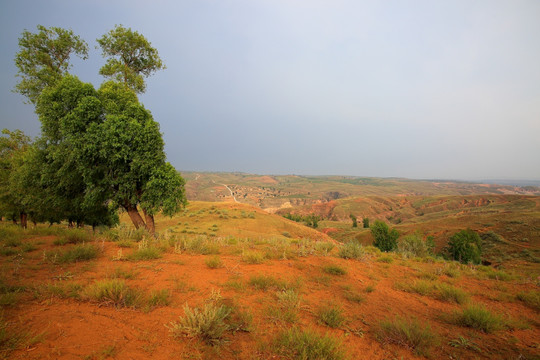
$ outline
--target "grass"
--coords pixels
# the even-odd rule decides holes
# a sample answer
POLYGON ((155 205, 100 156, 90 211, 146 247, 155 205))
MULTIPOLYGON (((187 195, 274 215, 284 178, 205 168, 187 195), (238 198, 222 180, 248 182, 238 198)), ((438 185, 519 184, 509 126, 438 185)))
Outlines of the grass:
POLYGON ((442 283, 436 286, 436 292, 435 297, 441 301, 457 303, 458 304, 463 304, 468 302, 470 297, 468 293, 463 290, 459 288, 453 286, 442 283))
POLYGON ((344 298, 349 301, 355 303, 361 303, 365 301, 365 296, 362 294, 354 290, 349 286, 345 286, 343 287, 344 291, 344 298))
POLYGON ((450 317, 450 321, 455 324, 460 326, 472 328, 487 333, 491 333, 502 329, 506 327, 506 322, 502 316, 493 313, 486 309, 485 306, 475 304, 458 311, 453 312, 450 317))
POLYGON ((300 297, 297 291, 293 289, 287 289, 276 292, 277 302, 277 306, 271 306, 268 310, 268 314, 271 319, 275 319, 290 323, 296 323, 298 320, 298 310, 300 302, 300 297))
POLYGON ((242 252, 242 261, 243 261, 248 264, 262 264, 265 260, 265 254, 262 253, 258 251, 249 250, 242 252))
POLYGON ((337 265, 328 265, 323 267, 323 271, 328 274, 339 276, 341 276, 347 274, 347 271, 343 268, 337 265))
POLYGON ((98 248, 91 244, 80 244, 73 247, 69 249, 64 251, 60 251, 44 252, 44 259, 50 262, 57 264, 72 263, 80 261, 87 261, 98 257, 99 252, 98 248))
POLYGON ((147 260, 151 260, 161 258, 162 254, 161 250, 159 248, 152 246, 148 246, 150 247, 145 247, 135 250, 129 257, 130 260, 138 261, 147 260))
POLYGON ((264 275, 260 274, 262 275, 255 275, 249 278, 248 284, 257 290, 267 291, 270 288, 278 286, 280 282, 276 279, 273 277, 264 275))
POLYGON ((91 241, 91 237, 89 233, 84 230, 80 229, 70 229, 52 243, 56 245, 75 244, 84 243, 91 241))
POLYGON ((359 259, 363 257, 365 253, 363 247, 358 243, 351 241, 347 243, 346 243, 340 247, 338 254, 339 258, 350 259, 359 259))
POLYGON ((208 268, 213 269, 215 269, 223 267, 223 264, 219 256, 213 256, 204 260, 208 268))
POLYGON ((83 292, 83 297, 87 299, 98 303, 101 305, 107 305, 119 308, 124 307, 137 307, 141 306, 142 294, 140 291, 130 287, 122 280, 112 279, 114 280, 106 280, 98 281, 86 288, 83 292))
POLYGON ((388 263, 392 263, 394 260, 392 256, 388 255, 383 255, 376 260, 379 262, 388 263))
POLYGON ((290 359, 303 360, 319 359, 330 360, 340 360, 345 359, 345 354, 340 341, 328 335, 321 335, 310 329, 304 330, 294 327, 280 333, 277 337, 274 343, 277 353, 290 359))
POLYGON ((380 342, 397 344, 405 347, 413 351, 419 355, 428 356, 430 349, 438 343, 438 339, 432 330, 429 324, 422 324, 416 319, 405 319, 400 317, 396 317, 393 319, 387 319, 380 321, 376 327, 375 332, 376 337, 380 342))
POLYGON ((64 299, 72 298, 73 299, 80 299, 80 293, 83 287, 79 283, 61 281, 63 282, 50 283, 48 284, 39 284, 35 286, 32 290, 33 292, 33 296, 37 299, 57 298, 64 299))
POLYGON ((170 294, 169 290, 165 289, 160 289, 162 290, 152 290, 149 295, 148 299, 146 301, 146 305, 148 309, 152 309, 156 307, 166 306, 170 304, 170 294))
POLYGON ((540 291, 536 290, 537 291, 534 290, 527 292, 521 292, 516 295, 517 299, 521 301, 527 306, 534 310, 539 311, 540 311, 540 291))
POLYGON ((134 270, 132 269, 120 268, 122 267, 116 267, 114 271, 109 277, 113 279, 128 279, 130 280, 135 278, 136 274, 134 270))
POLYGON ((342 326, 345 322, 346 318, 343 313, 343 309, 339 306, 334 304, 328 304, 319 308, 316 312, 316 316, 319 323, 323 324, 332 328, 338 328, 342 326))
POLYGON ((172 334, 176 337, 183 335, 190 337, 197 337, 210 344, 217 344, 222 340, 225 333, 230 329, 229 325, 225 322, 231 311, 231 309, 223 305, 218 306, 212 303, 208 303, 202 308, 191 308, 186 304, 183 308, 185 315, 177 322, 171 322, 168 327, 172 334))

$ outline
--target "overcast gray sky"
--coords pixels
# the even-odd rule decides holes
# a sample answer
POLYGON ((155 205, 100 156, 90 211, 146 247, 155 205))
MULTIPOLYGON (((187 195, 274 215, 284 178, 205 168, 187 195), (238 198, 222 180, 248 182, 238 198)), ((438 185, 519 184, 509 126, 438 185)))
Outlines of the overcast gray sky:
POLYGON ((22 30, 35 31, 37 24, 70 28, 88 42, 92 50, 88 61, 75 61, 72 73, 97 86, 104 80, 97 74, 104 61, 96 48, 96 39, 120 23, 145 35, 159 51, 168 68, 148 79, 147 93, 140 98, 161 125, 169 161, 179 170, 210 171, 238 171, 266 174, 331 174, 390 177, 472 179, 540 179, 540 0, 435 1, 245 0, 142 1, 0 0, 0 127, 18 128, 35 137, 41 128, 31 105, 24 104, 24 97, 11 92, 16 82, 14 58, 22 30))

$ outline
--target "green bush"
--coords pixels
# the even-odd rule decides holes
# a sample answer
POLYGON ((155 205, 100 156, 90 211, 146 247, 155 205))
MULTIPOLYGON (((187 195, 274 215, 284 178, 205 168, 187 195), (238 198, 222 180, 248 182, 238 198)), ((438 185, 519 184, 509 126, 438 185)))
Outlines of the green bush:
POLYGON ((301 330, 297 328, 291 328, 280 333, 277 337, 275 343, 278 353, 290 359, 303 360, 340 360, 345 359, 345 353, 340 342, 334 338, 328 335, 322 336, 312 330, 301 330))
POLYGON ((323 267, 323 271, 326 273, 333 275, 341 276, 347 274, 347 271, 343 268, 337 265, 328 265, 323 267))
POLYGON ((230 329, 229 325, 225 322, 232 309, 222 305, 220 306, 210 303, 205 305, 202 309, 197 308, 191 309, 187 304, 183 307, 185 316, 180 318, 179 322, 173 322, 169 324, 170 331, 176 336, 186 335, 190 337, 198 337, 210 344, 215 344, 220 342, 226 332, 230 329))
POLYGON ((323 306, 316 311, 317 318, 320 323, 328 326, 332 328, 338 328, 343 325, 346 319, 343 313, 343 309, 337 305, 329 304, 324 306, 323 306))
POLYGON ((352 241, 350 241, 341 246, 339 250, 338 256, 345 259, 358 259, 364 256, 364 251, 363 247, 359 243, 352 241))
POLYGON ((437 344, 438 340, 431 328, 429 324, 421 324, 415 319, 405 319, 397 317, 392 320, 388 319, 381 321, 375 329, 376 338, 383 343, 392 343, 400 345, 415 351, 419 355, 427 356, 432 346, 437 344))
POLYGON ((462 263, 470 263, 479 264, 481 261, 482 241, 479 235, 475 232, 469 229, 465 230, 462 230, 452 236, 449 241, 447 249, 447 252, 451 259, 456 260, 462 263))
POLYGON ((404 256, 408 258, 415 257, 425 257, 431 255, 432 248, 428 242, 424 241, 419 234, 411 234, 404 237, 398 244, 397 251, 404 256))
POLYGON ((459 288, 453 286, 442 283, 436 286, 436 292, 435 297, 441 301, 452 302, 459 304, 463 304, 469 301, 469 294, 463 290, 459 288))
POLYGON ((219 256, 213 256, 211 257, 206 259, 205 262, 208 267, 212 269, 215 269, 223 267, 223 264, 219 256))
POLYGON ((470 305, 462 310, 461 312, 454 312, 452 317, 451 317, 454 323, 461 326, 473 328, 488 333, 502 329, 507 325, 501 315, 494 314, 488 310, 482 305, 470 305))
POLYGON ((384 252, 394 251, 397 247, 397 240, 400 234, 394 229, 390 230, 387 224, 381 221, 377 220, 371 227, 371 233, 374 239, 373 245, 378 248, 384 252))
POLYGON ((141 305, 142 296, 139 291, 129 287, 123 280, 111 279, 113 280, 106 280, 98 281, 86 288, 83 293, 83 298, 84 298, 97 302, 102 305, 108 305, 118 307, 137 307, 141 305))

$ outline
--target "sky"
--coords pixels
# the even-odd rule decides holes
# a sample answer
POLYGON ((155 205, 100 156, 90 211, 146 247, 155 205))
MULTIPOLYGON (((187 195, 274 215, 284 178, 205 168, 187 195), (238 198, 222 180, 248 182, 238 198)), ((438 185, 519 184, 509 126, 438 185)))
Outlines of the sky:
POLYGON ((0 0, 0 128, 19 129, 32 136, 39 136, 40 124, 32 105, 26 104, 24 96, 11 92, 18 80, 14 60, 20 35, 25 29, 35 33, 37 24, 71 29, 89 43, 91 57, 85 61, 74 58, 71 73, 98 87, 104 79, 98 73, 104 61, 95 41, 119 23, 143 34, 158 51, 168 68, 147 79, 147 92, 139 97, 159 123, 163 134, 168 160, 180 171, 235 171, 260 174, 337 175, 473 180, 490 179, 519 179, 540 180, 540 0, 369 1, 347 0, 166 0, 146 1, 0 0))

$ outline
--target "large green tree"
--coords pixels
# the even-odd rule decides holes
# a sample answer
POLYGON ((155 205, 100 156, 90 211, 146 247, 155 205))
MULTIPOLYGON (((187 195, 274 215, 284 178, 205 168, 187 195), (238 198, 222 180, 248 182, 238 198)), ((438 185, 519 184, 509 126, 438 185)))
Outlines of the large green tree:
POLYGON ((388 225, 382 221, 376 220, 371 227, 371 232, 374 239, 373 245, 378 248, 382 251, 387 252, 395 250, 397 247, 397 241, 399 234, 396 229, 389 229, 388 225))
POLYGON ((69 61, 73 53, 74 54, 86 60, 88 53, 88 45, 70 30, 55 27, 47 28, 38 24, 38 33, 32 33, 27 30, 24 31, 19 39, 19 45, 20 51, 16 54, 15 63, 18 69, 18 75, 20 79, 14 90, 27 97, 30 102, 35 104, 42 91, 48 86, 54 85, 58 81, 67 73, 71 65, 69 61))
POLYGON ((102 49, 103 56, 108 58, 106 63, 100 70, 100 74, 104 76, 115 80, 121 82, 134 91, 138 93, 144 92, 146 88, 144 78, 165 67, 157 51, 145 37, 137 32, 125 27, 121 25, 117 25, 114 29, 97 40, 102 49))

